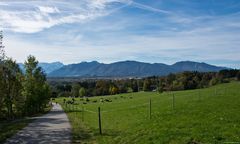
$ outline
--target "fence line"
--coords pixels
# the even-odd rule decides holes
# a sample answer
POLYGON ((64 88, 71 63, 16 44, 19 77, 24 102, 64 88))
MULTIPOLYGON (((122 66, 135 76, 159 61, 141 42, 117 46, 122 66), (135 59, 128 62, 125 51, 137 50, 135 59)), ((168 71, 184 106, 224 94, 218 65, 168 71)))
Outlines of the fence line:
POLYGON ((83 110, 86 112, 87 112, 96 114, 97 112, 85 109, 83 110))
MULTIPOLYGON (((104 110, 102 111, 101 109, 101 112, 105 113, 110 112, 120 111, 122 110, 133 109, 135 108, 149 105, 149 103, 144 103, 140 105, 135 105, 130 107, 124 108, 119 108, 112 110, 104 110)), ((78 112, 79 108, 78 110, 78 105, 64 104, 63 105, 68 111, 72 111, 77 110, 78 112)), ((169 99, 172 99, 172 109, 176 108, 175 107, 175 93, 172 92, 168 94, 172 95, 172 98, 169 99)), ((97 113, 96 111, 88 110, 85 108, 84 107, 84 111, 87 112, 96 114, 97 113)), ((196 98, 197 96, 199 101, 199 99, 201 94, 199 93, 200 91, 200 90, 196 93, 192 93, 196 95, 196 98)), ((150 103, 152 104, 157 104, 160 102, 155 100, 153 100, 155 101, 150 103)), ((186 96, 190 96, 193 94, 186 94, 188 95, 183 95, 186 96)), ((127 103, 125 102, 117 102, 120 103, 127 103)), ((157 96, 152 96, 155 97, 157 96)))
MULTIPOLYGON (((131 109, 135 109, 137 108, 146 106, 146 109, 149 111, 146 111, 147 116, 148 114, 149 119, 152 119, 152 114, 155 114, 155 112, 152 112, 152 104, 159 104, 159 102, 161 102, 160 96, 158 95, 154 95, 150 97, 149 98, 149 102, 144 103, 140 105, 134 105, 129 107, 112 109, 110 110, 106 110, 104 111, 100 110, 101 103, 98 103, 98 110, 96 111, 89 110, 84 107, 84 105, 79 105, 79 103, 76 105, 60 103, 64 108, 65 109, 68 111, 82 112, 81 117, 82 117, 82 121, 84 121, 84 113, 88 112, 89 113, 96 114, 96 119, 98 115, 98 119, 99 133, 102 134, 102 126, 101 113, 104 113, 113 112, 131 109), (152 102, 152 98, 156 98, 157 97, 159 98, 152 102), (82 106, 82 110, 78 110, 80 109, 79 106, 82 106)), ((189 93, 190 94, 183 95, 183 97, 189 97, 190 100, 190 97, 188 96, 193 96, 195 97, 197 101, 203 100, 202 94, 204 94, 207 95, 204 93, 203 93, 203 89, 199 89, 198 91, 189 93)), ((169 100, 173 101, 172 102, 171 105, 173 112, 176 108, 176 94, 175 92, 171 92, 166 94, 170 95, 169 96, 169 100)), ((226 95, 226 87, 224 90, 218 89, 214 88, 216 89, 213 89, 213 96, 220 95, 221 93, 225 95, 226 95)), ((119 102, 116 103, 127 103, 123 101, 119 102)), ((210 95, 211 95, 211 91, 209 93, 206 94, 210 95)), ((139 98, 142 99, 146 99, 147 102, 147 99, 145 98, 139 98)), ((128 98, 127 96, 126 98, 128 98)), ((168 99, 167 100, 168 102, 168 99)), ((104 118, 103 119, 104 121, 104 118)))
MULTIPOLYGON (((101 112, 105 113, 110 112, 120 111, 122 110, 133 109, 135 108, 149 105, 149 103, 144 103, 140 105, 135 105, 130 107, 124 108, 119 108, 112 110, 104 110, 102 111, 101 109, 101 112)), ((64 107, 67 108, 68 111, 80 110, 78 108, 78 105, 74 105, 73 107, 73 105, 65 104, 64 107)), ((176 93, 172 92, 168 94, 173 96, 171 97, 173 98, 169 98, 172 99, 172 109, 176 108, 175 107, 175 94, 176 93)), ((185 96, 192 96, 192 94, 197 97, 197 96, 200 97, 199 93, 200 91, 200 90, 196 93, 195 93, 184 95, 185 96)), ((96 114, 97 113, 96 111, 88 110, 85 107, 84 111, 87 112, 96 114)), ((150 103, 152 104, 157 104, 160 102, 155 100, 153 100, 155 101, 150 103)), ((125 102, 117 102, 120 103, 127 103, 125 102)), ((156 97, 155 98, 158 96, 154 96, 150 98, 156 97)))
POLYGON ((139 107, 145 106, 149 104, 150 103, 145 103, 141 105, 130 106, 132 107, 118 109, 106 111, 100 111, 103 112, 113 112, 123 110, 129 109, 133 109, 139 107))
MULTIPOLYGON (((122 108, 120 110, 120 108, 112 110, 101 110, 101 112, 105 113, 119 111, 123 110, 132 109, 145 106, 149 105, 149 103, 144 103, 140 105, 130 106, 132 107, 122 108)), ((89 110, 85 108, 84 107, 84 111, 87 112, 96 114, 98 112, 90 110, 89 110)), ((156 104, 159 102, 151 102, 151 104, 156 104)))

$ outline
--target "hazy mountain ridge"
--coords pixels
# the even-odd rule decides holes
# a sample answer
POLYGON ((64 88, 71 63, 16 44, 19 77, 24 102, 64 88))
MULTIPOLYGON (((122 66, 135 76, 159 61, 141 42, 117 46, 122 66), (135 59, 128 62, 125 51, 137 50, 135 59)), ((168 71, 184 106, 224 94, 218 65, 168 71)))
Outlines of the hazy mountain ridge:
MULTIPOLYGON (((46 74, 48 74, 64 66, 64 64, 60 62, 53 62, 51 63, 41 62, 37 65, 43 68, 42 69, 45 71, 46 74)), ((24 69, 24 64, 22 63, 18 63, 19 66, 22 71, 24 71, 25 67, 24 69)))
POLYGON ((203 63, 196 62, 190 61, 184 61, 178 62, 172 65, 169 65, 161 63, 153 63, 153 64, 141 62, 133 61, 124 61, 107 64, 96 62, 98 61, 95 61, 91 62, 83 62, 76 64, 72 64, 66 65, 49 73, 48 76, 51 77, 141 77, 157 75, 160 76, 166 75, 170 73, 173 73, 185 71, 191 71, 208 72, 212 71, 213 72, 218 71, 223 69, 227 69, 224 67, 220 67, 203 63))

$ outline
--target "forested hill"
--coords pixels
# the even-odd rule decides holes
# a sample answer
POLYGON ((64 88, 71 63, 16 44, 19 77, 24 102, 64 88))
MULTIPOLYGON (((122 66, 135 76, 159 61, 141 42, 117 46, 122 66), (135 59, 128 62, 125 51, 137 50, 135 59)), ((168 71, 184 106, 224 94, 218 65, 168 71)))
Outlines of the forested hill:
POLYGON ((66 65, 48 74, 48 77, 137 77, 154 76, 152 75, 158 76, 162 76, 167 75, 170 73, 174 73, 186 71, 212 72, 215 72, 223 69, 227 69, 224 67, 220 67, 203 63, 188 61, 184 61, 178 62, 172 65, 170 65, 159 63, 153 63, 153 64, 134 61, 125 61, 108 64, 100 63, 96 61, 92 61, 94 62, 82 62, 82 63, 66 65))

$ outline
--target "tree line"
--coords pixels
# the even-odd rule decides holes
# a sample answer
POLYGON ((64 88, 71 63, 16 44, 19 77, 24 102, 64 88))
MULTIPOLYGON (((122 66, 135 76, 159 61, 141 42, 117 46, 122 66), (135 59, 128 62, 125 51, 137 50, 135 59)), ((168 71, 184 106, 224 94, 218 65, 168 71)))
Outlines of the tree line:
POLYGON ((6 57, 4 52, 3 45, 0 48, 0 119, 13 119, 22 117, 26 116, 30 116, 38 113, 44 111, 44 109, 48 103, 49 99, 51 95, 50 88, 46 81, 46 76, 43 70, 38 66, 38 62, 34 56, 29 56, 24 64, 25 68, 25 72, 22 72, 15 60, 11 58, 6 57))
POLYGON ((181 72, 183 73, 170 74, 166 76, 155 76, 138 79, 137 78, 133 79, 116 79, 108 80, 104 79, 100 80, 79 80, 78 82, 64 81, 60 82, 56 80, 50 81, 49 83, 52 88, 52 97, 76 97, 93 96, 112 95, 122 93, 134 92, 143 91, 156 91, 160 93, 166 91, 188 90, 191 89, 204 88, 215 85, 221 83, 226 83, 232 80, 240 80, 240 71, 232 69, 225 69, 227 70, 222 70, 218 72, 181 72))

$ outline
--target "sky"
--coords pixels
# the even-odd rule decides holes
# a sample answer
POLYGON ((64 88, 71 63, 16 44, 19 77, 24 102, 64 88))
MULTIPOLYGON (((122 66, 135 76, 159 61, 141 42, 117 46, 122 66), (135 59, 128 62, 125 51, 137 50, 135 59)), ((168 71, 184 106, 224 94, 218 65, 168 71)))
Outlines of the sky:
POLYGON ((33 0, 0 0, 0 30, 3 30, 4 37, 3 41, 7 56, 14 58, 19 62, 24 62, 29 54, 36 56, 39 61, 44 62, 52 62, 59 61, 65 64, 76 63, 84 61, 97 61, 105 63, 128 60, 132 60, 144 62, 173 64, 178 61, 183 61, 188 60, 235 68, 240 68, 240 0, 132 0, 33 0))

